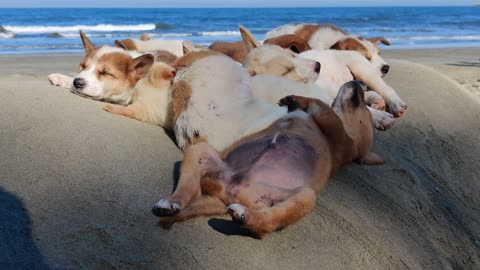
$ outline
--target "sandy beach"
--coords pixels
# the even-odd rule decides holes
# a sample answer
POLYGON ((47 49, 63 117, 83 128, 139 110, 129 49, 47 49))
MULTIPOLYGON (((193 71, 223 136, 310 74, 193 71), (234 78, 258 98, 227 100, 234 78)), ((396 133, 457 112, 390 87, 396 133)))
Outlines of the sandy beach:
POLYGON ((457 49, 384 50, 383 56, 391 64, 391 72, 385 79, 409 105, 407 115, 397 120, 395 127, 387 132, 377 132, 374 150, 386 158, 386 165, 373 167, 349 165, 338 174, 319 197, 314 211, 300 222, 261 240, 254 239, 224 216, 201 218, 174 225, 170 230, 163 230, 149 210, 160 198, 168 196, 172 191, 182 153, 161 128, 110 114, 102 110, 102 103, 86 99, 51 85, 47 79, 49 73, 75 74, 82 55, 20 55, 0 56, 0 112, 0 206, 0 269, 480 269, 480 48, 457 49))

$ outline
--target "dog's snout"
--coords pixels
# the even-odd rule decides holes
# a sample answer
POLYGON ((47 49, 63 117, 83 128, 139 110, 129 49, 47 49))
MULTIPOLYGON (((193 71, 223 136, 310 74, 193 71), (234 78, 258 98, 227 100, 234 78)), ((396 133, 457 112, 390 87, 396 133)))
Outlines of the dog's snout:
POLYGON ((382 74, 386 74, 388 73, 390 68, 389 65, 383 65, 381 68, 381 70, 382 74))
POLYGON ((317 73, 319 73, 321 68, 321 64, 319 62, 315 62, 314 67, 314 71, 317 73))
POLYGON ((86 84, 86 81, 84 79, 80 78, 75 78, 73 82, 73 84, 75 88, 75 89, 80 90, 84 88, 85 88, 86 84))

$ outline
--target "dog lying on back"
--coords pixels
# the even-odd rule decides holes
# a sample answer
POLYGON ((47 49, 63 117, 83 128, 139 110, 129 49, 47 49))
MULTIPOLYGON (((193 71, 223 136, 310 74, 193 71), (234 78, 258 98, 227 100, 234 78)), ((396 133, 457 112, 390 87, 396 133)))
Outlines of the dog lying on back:
POLYGON ((354 81, 343 85, 331 107, 318 100, 290 95, 279 102, 282 107, 262 102, 253 97, 247 71, 227 57, 213 52, 205 51, 191 53, 180 59, 172 88, 172 108, 174 129, 177 140, 186 149, 181 169, 179 182, 175 191, 170 197, 159 201, 151 211, 161 217, 160 222, 167 228, 176 222, 199 216, 229 213, 233 221, 252 231, 257 237, 264 237, 269 233, 294 223, 310 212, 315 206, 316 194, 324 188, 328 181, 344 164, 354 161, 365 164, 382 164, 383 159, 369 150, 373 141, 373 129, 370 112, 365 106, 363 92, 365 87, 362 83, 354 81))
POLYGON ((383 37, 367 38, 351 35, 344 30, 334 25, 328 24, 311 24, 302 23, 298 24, 289 24, 278 27, 266 33, 266 38, 269 39, 288 34, 293 34, 298 36, 307 41, 311 48, 317 50, 326 50, 330 49, 339 50, 348 50, 355 51, 363 55, 376 69, 381 76, 385 76, 389 71, 390 67, 389 66, 380 55, 381 51, 377 44, 380 42, 385 45, 389 46, 390 42, 383 37))

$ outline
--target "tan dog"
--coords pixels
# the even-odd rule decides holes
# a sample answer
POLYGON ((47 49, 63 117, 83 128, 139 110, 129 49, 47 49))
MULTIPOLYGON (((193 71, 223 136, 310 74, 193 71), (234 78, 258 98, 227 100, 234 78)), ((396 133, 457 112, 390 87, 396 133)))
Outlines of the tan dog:
POLYGON ((73 91, 87 97, 108 102, 122 104, 120 105, 107 104, 103 109, 112 113, 135 119, 144 122, 161 126, 168 129, 172 129, 171 117, 169 114, 169 90, 175 75, 175 69, 171 66, 162 62, 157 62, 153 63, 153 56, 148 54, 139 57, 144 61, 135 61, 141 70, 140 74, 134 69, 130 72, 128 61, 134 61, 125 50, 107 46, 95 47, 83 32, 80 33, 87 53, 80 65, 81 72, 74 78, 59 74, 53 74, 48 77, 52 83, 67 88, 73 87, 73 91), (84 91, 92 81, 98 81, 96 91, 97 95, 91 95, 84 91), (134 73, 135 79, 127 79, 131 77, 124 75, 121 72, 134 73), (107 76, 101 74, 98 69, 107 71, 112 74, 107 76), (84 78, 85 84, 81 83, 82 88, 77 88, 79 84, 78 80, 84 78), (110 87, 115 84, 115 88, 110 87), (87 79, 92 77, 96 79, 87 79))
POLYGON ((70 89, 75 93, 92 99, 105 101, 125 105, 130 103, 133 95, 133 88, 137 82, 147 74, 150 67, 154 61, 154 56, 150 54, 140 55, 134 59, 128 52, 123 49, 109 46, 102 46, 96 47, 88 38, 84 33, 80 31, 80 35, 85 48, 86 54, 80 64, 79 72, 74 78, 57 73, 49 75, 48 79, 54 85, 70 89))
POLYGON ((387 74, 390 68, 380 55, 381 51, 377 44, 380 42, 387 46, 391 45, 389 41, 383 37, 367 38, 359 36, 352 36, 344 30, 334 25, 328 24, 318 25, 320 24, 311 24, 301 23, 299 24, 289 24, 281 26, 270 31, 266 34, 266 38, 268 39, 287 34, 294 34, 306 40, 312 49, 321 50, 335 49, 336 50, 349 50, 356 51, 363 55, 377 70, 382 77, 387 74))
POLYGON ((369 151, 373 141, 373 131, 371 116, 364 103, 363 91, 365 87, 362 83, 355 81, 344 84, 340 90, 331 108, 319 100, 295 96, 289 96, 279 101, 281 106, 287 106, 290 111, 295 111, 275 121, 267 127, 237 140, 226 150, 219 152, 209 144, 203 142, 191 145, 186 149, 179 182, 176 190, 169 198, 160 200, 151 211, 161 218, 161 222, 166 229, 176 222, 200 216, 230 213, 233 221, 248 229, 260 238, 276 230, 283 228, 296 222, 314 209, 317 193, 324 188, 330 178, 345 164, 354 161, 365 164, 382 164, 384 159, 369 151))
POLYGON ((104 110, 111 112, 111 113, 124 116, 144 122, 158 125, 167 129, 172 129, 171 116, 171 112, 169 102, 169 91, 175 75, 175 69, 169 65, 161 62, 156 62, 151 67, 147 76, 141 79, 135 86, 131 104, 127 106, 124 106, 108 104, 104 106, 104 110))
MULTIPOLYGON (((248 49, 244 42, 245 41, 231 42, 226 42, 216 41, 209 46, 209 49, 222 53, 230 57, 239 63, 243 63, 247 54, 248 54, 248 49)), ((277 45, 283 48, 287 48, 296 53, 300 53, 311 49, 309 45, 305 40, 298 36, 294 35, 285 35, 265 40, 263 44, 277 45)), ((245 32, 246 28, 243 26, 240 26, 240 30, 245 32)))

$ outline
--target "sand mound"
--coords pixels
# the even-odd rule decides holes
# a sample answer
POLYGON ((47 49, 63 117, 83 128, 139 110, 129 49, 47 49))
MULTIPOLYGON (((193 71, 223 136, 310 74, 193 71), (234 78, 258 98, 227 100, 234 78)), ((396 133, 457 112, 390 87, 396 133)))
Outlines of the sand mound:
POLYGON ((0 191, 13 207, 0 217, 0 225, 8 227, 0 233, 0 254, 0 263, 9 262, 13 265, 40 265, 45 262, 52 267, 66 268, 247 269, 418 269, 461 268, 472 269, 480 267, 480 143, 480 106, 455 83, 436 72, 425 67, 405 61, 389 61, 393 68, 387 80, 409 104, 409 111, 391 131, 378 134, 375 148, 388 162, 386 166, 372 167, 349 166, 340 173, 320 196, 314 212, 299 223, 262 240, 252 239, 225 217, 200 218, 174 226, 169 232, 160 228, 149 208, 160 198, 172 192, 175 163, 183 156, 160 128, 108 114, 101 110, 102 104, 81 98, 49 85, 45 76, 38 78, 24 76, 1 79, 0 96, 3 101, 0 116, 0 191), (34 256, 19 252, 7 252, 14 250, 37 250, 34 256), (32 220, 33 234, 29 230, 28 217, 32 220), (23 213, 23 218, 12 219, 17 213, 23 213))

